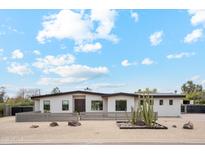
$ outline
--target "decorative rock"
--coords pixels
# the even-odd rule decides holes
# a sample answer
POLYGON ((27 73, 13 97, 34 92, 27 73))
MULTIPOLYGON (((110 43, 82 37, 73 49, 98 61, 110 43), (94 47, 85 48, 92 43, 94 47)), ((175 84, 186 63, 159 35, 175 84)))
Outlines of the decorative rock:
POLYGON ((50 127, 54 127, 59 126, 57 122, 52 122, 48 125, 50 125, 50 127))
POLYGON ((172 125, 173 128, 177 128, 177 126, 176 125, 172 125))
POLYGON ((193 122, 192 124, 189 120, 189 122, 184 124, 183 127, 185 129, 194 129, 193 122))
POLYGON ((31 125, 30 128, 38 128, 40 126, 38 125, 31 125))
POLYGON ((75 126, 73 127, 79 126, 82 124, 77 121, 72 120, 74 121, 72 121, 68 121, 68 126, 75 126))

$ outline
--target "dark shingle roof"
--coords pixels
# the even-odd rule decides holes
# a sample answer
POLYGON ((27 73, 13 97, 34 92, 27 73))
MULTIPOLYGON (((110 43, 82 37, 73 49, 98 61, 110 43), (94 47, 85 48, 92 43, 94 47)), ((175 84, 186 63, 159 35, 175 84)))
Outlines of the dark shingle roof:
MULTIPOLYGON (((31 99, 36 99, 46 97, 50 97, 63 95, 72 94, 78 93, 87 94, 98 95, 106 97, 115 96, 121 95, 128 96, 141 96, 144 94, 142 93, 127 93, 123 92, 113 93, 102 93, 98 92, 86 91, 77 90, 75 91, 64 92, 53 94, 48 94, 36 96, 31 97, 31 99)), ((178 97, 182 98, 186 96, 185 95, 172 93, 153 93, 148 95, 152 96, 156 98, 159 97, 178 97)))
POLYGON ((31 97, 31 99, 40 98, 45 97, 49 97, 63 95, 72 94, 77 93, 88 94, 99 95, 103 96, 107 94, 103 93, 96 92, 86 91, 85 91, 78 90, 74 91, 63 92, 52 94, 48 94, 36 96, 31 97))

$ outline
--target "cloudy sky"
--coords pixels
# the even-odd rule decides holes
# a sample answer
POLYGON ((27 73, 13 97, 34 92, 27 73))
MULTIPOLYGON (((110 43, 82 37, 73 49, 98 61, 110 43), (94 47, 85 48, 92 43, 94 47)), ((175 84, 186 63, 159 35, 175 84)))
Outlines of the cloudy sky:
POLYGON ((205 26, 205 11, 201 10, 97 10, 0 10, 0 85, 6 87, 9 95, 14 95, 17 89, 22 88, 40 88, 43 93, 50 92, 52 88, 58 86, 63 91, 80 89, 81 90, 87 87, 97 91, 108 92, 120 91, 133 92, 140 88, 156 88, 162 92, 168 92, 176 90, 180 91, 180 86, 186 81, 191 79, 198 83, 205 85, 205 40, 204 36, 205 26))

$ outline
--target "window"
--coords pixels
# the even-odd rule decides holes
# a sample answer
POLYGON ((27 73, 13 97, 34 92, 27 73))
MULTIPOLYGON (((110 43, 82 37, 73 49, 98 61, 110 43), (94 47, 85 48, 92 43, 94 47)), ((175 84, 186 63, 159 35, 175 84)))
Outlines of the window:
POLYGON ((125 100, 116 100, 116 111, 126 111, 127 109, 127 101, 125 100))
POLYGON ((50 100, 45 100, 43 101, 44 107, 44 112, 49 112, 50 110, 50 100))
POLYGON ((173 105, 173 100, 169 100, 169 105, 173 105))
POLYGON ((140 100, 140 105, 143 105, 143 100, 140 100))
MULTIPOLYGON (((150 103, 148 104, 153 105, 154 105, 154 100, 151 100, 150 98, 150 103)), ((144 101, 145 100, 140 100, 140 105, 143 105, 144 101)))
POLYGON ((150 105, 154 105, 154 100, 152 99, 150 99, 150 105))
POLYGON ((67 100, 63 100, 62 103, 62 110, 65 111, 69 110, 69 101, 67 100))
POLYGON ((159 105, 163 105, 163 100, 160 100, 159 103, 159 105))
POLYGON ((103 101, 97 100, 92 100, 91 103, 91 110, 97 111, 95 110, 100 111, 98 110, 103 110, 103 101))

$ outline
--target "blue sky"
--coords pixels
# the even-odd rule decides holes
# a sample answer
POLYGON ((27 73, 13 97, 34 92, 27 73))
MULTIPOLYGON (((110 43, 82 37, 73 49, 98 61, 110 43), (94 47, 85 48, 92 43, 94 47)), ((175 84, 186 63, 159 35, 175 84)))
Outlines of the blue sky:
POLYGON ((40 88, 43 93, 50 92, 52 88, 58 86, 63 91, 81 89, 88 87, 96 91, 109 92, 120 91, 133 92, 141 88, 156 88, 162 92, 172 92, 176 90, 180 91, 181 85, 188 80, 193 80, 197 83, 205 85, 205 74, 204 70, 205 62, 205 40, 204 36, 205 20, 205 11, 201 10, 96 10, 0 10, 0 85, 6 87, 9 95, 14 95, 17 90, 21 88, 40 88))

